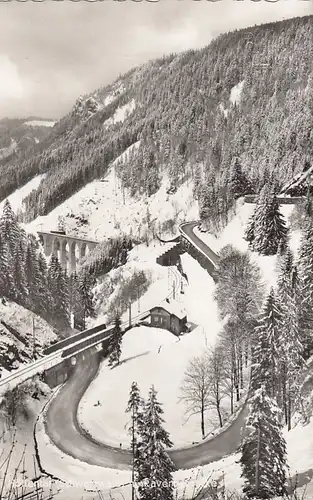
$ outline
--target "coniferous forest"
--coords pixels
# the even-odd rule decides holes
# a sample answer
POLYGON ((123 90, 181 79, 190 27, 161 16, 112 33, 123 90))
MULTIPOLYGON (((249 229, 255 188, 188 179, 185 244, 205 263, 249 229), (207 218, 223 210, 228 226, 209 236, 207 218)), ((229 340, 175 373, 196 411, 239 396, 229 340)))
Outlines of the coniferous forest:
POLYGON ((28 219, 47 213, 92 179, 99 178, 106 173, 109 163, 133 144, 140 140, 139 146, 130 153, 129 160, 118 166, 118 172, 124 186, 133 194, 153 194, 159 187, 165 171, 169 177, 174 188, 191 176, 195 182, 195 196, 199 199, 201 218, 208 218, 208 206, 214 207, 215 217, 223 224, 236 197, 247 192, 258 193, 269 180, 277 191, 285 182, 302 169, 312 152, 313 72, 313 30, 312 17, 303 17, 251 28, 221 35, 206 48, 161 58, 131 71, 112 84, 78 100, 72 111, 57 123, 49 136, 34 147, 1 167, 0 200, 39 173, 47 173, 38 189, 32 192, 26 200, 26 211, 28 219), (123 122, 109 121, 116 109, 132 102, 136 103, 123 122), (242 87, 240 104, 230 101, 231 91, 240 83, 242 87), (103 105, 104 99, 112 93, 117 97, 107 105, 103 105), (244 182, 238 184, 238 177, 244 182))
POLYGON ((7 300, 11 300, 29 309, 43 318, 55 327, 60 333, 70 327, 71 323, 70 319, 72 313, 74 317, 74 326, 79 329, 84 329, 86 317, 93 315, 93 300, 92 289, 95 279, 92 274, 87 271, 82 270, 77 274, 68 275, 66 270, 62 269, 57 257, 52 255, 48 262, 36 237, 31 234, 27 234, 19 224, 9 202, 6 199, 0 219, 0 295, 4 304, 7 300))

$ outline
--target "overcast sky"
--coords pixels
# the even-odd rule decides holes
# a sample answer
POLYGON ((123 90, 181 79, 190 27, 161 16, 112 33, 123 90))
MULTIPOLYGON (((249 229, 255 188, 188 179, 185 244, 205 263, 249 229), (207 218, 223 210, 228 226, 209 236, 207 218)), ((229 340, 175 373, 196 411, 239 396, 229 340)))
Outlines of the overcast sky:
POLYGON ((29 2, 25 3, 15 2, 0 3, 0 117, 28 116, 32 115, 57 118, 68 112, 78 96, 87 93, 112 81, 120 74, 137 65, 165 53, 182 51, 186 49, 203 47, 221 32, 285 18, 313 14, 313 0, 280 0, 276 2, 223 0, 219 2, 183 0, 160 0, 156 3, 144 2, 136 3, 129 0, 122 2, 105 1, 96 3, 84 2, 52 2, 48 0, 42 3, 29 2))

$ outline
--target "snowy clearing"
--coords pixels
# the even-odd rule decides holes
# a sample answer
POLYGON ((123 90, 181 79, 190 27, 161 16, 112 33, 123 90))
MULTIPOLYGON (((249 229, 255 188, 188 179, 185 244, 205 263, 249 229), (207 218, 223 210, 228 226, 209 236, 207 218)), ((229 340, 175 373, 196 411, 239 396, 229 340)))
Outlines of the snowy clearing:
POLYGON ((158 235, 163 236, 160 228, 161 224, 172 219, 177 228, 179 223, 188 220, 198 219, 198 208, 192 193, 192 184, 185 183, 173 194, 166 194, 169 182, 164 175, 160 190, 146 200, 129 196, 125 189, 124 195, 118 178, 115 172, 115 167, 111 166, 108 174, 103 181, 99 180, 91 182, 47 215, 39 217, 27 225, 27 230, 32 231, 44 230, 48 231, 57 229, 58 217, 62 215, 65 220, 66 231, 70 234, 93 239, 99 241, 125 233, 141 239, 146 229, 146 220, 149 212, 150 218, 150 225, 155 227, 158 235), (75 217, 80 215, 87 219, 89 224, 77 227, 77 221, 75 217))
POLYGON ((244 80, 240 82, 231 89, 230 96, 230 100, 233 105, 239 104, 241 99, 241 96, 244 84, 244 80))
MULTIPOLYGON (((47 174, 42 174, 36 176, 20 188, 16 190, 10 195, 9 194, 8 199, 15 213, 20 212, 18 211, 23 211, 23 199, 27 197, 32 191, 37 189, 41 181, 45 176, 47 174)), ((2 210, 4 201, 0 202, 0 211, 2 210)))
POLYGON ((25 122, 25 125, 36 127, 37 126, 53 127, 55 125, 56 121, 52 120, 33 120, 25 122))
POLYGON ((116 110, 113 116, 104 122, 103 127, 107 127, 118 122, 123 122, 127 116, 133 112, 136 106, 134 99, 128 103, 123 106, 122 106, 116 110))
POLYGON ((223 103, 221 103, 220 102, 219 107, 224 116, 227 118, 227 117, 229 110, 224 107, 223 103))

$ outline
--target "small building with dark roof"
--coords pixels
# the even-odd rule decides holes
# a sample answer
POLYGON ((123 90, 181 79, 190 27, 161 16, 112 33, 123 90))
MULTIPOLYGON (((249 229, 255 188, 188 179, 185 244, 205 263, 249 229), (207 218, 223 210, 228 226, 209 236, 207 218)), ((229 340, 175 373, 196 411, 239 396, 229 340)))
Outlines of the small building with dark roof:
POLYGON ((170 331, 174 334, 178 336, 182 333, 187 331, 187 314, 176 302, 172 301, 165 301, 164 303, 153 307, 150 311, 151 326, 165 329, 170 331))

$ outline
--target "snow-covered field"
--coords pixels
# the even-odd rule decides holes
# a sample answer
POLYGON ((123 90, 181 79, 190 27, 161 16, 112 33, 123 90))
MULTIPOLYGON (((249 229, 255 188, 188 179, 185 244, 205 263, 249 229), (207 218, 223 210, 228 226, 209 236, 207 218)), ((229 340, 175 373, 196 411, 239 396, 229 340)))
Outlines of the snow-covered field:
MULTIPOLYGON (((82 425, 95 439, 117 447, 121 442, 124 447, 129 445, 129 437, 125 427, 128 417, 124 414, 132 381, 136 380, 145 398, 151 385, 154 384, 159 394, 159 398, 164 406, 166 425, 176 446, 192 443, 201 439, 200 421, 197 415, 186 421, 184 404, 178 401, 182 379, 189 360, 194 356, 200 355, 208 346, 213 345, 220 328, 217 306, 212 296, 214 289, 213 281, 206 271, 188 254, 183 254, 182 265, 190 283, 184 286, 184 294, 178 294, 177 299, 186 311, 188 320, 197 325, 194 330, 178 339, 167 331, 142 326, 131 330, 124 336, 123 345, 122 362, 119 367, 112 369, 104 362, 98 375, 85 394, 79 409, 79 418, 82 425), (100 400, 101 406, 93 406, 100 400)), ((151 287, 145 295, 143 302, 147 308, 157 304, 156 288, 151 287)), ((207 432, 211 431, 216 427, 217 421, 214 410, 207 415, 207 432)), ((163 295, 168 285, 167 270, 159 268, 167 272, 157 285, 159 297, 160 296, 163 282, 163 295)))

